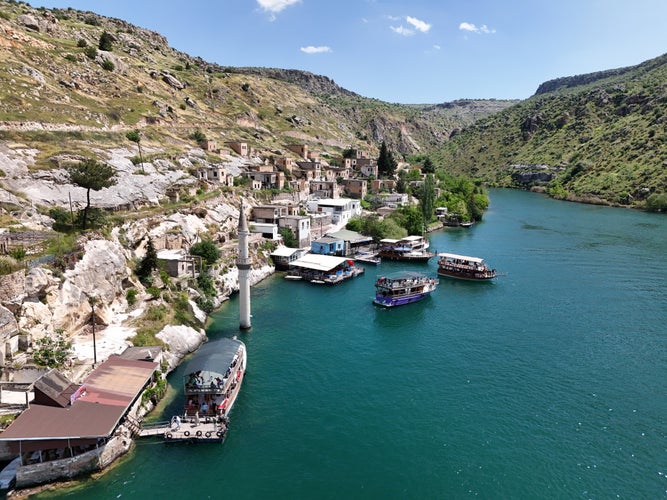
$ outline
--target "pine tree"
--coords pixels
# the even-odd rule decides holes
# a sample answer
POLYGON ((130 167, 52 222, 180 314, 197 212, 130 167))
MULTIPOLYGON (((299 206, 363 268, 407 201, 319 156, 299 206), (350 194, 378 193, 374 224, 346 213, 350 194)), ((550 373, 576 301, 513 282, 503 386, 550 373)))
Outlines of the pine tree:
POLYGON ((145 281, 158 266, 158 262, 157 253, 152 241, 149 237, 146 247, 146 254, 140 262, 136 270, 136 273, 140 280, 145 281))
POLYGON ((383 141, 381 145, 379 156, 377 161, 378 171, 380 177, 391 177, 394 175, 397 165, 397 163, 393 156, 392 152, 387 148, 385 141, 383 141))
POLYGON ((429 157, 426 157, 423 163, 422 168, 422 173, 427 174, 431 174, 435 173, 435 166, 429 157))
POLYGON ((90 193, 91 189, 97 191, 116 184, 116 173, 114 168, 104 163, 101 163, 91 158, 87 158, 79 163, 74 164, 67 167, 67 172, 71 183, 84 188, 87 190, 87 203, 83 215, 82 228, 86 230, 88 212, 91 204, 90 197, 90 193))

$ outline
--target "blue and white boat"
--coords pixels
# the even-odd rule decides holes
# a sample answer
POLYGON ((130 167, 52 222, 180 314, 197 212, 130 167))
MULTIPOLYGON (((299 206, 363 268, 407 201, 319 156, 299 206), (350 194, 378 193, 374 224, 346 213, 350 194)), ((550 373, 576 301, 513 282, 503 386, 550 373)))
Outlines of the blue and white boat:
POLYGON ((437 278, 432 278, 420 273, 410 272, 403 272, 386 276, 382 276, 378 278, 375 284, 376 291, 374 304, 384 307, 394 307, 418 301, 428 296, 437 288, 439 281, 437 278))

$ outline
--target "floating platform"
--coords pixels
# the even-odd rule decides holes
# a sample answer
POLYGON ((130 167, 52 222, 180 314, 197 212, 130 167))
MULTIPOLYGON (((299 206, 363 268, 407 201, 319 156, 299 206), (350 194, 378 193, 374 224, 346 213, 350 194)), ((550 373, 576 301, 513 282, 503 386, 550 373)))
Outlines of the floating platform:
POLYGON ((171 423, 164 422, 143 426, 139 433, 139 437, 148 437, 155 436, 162 437, 165 442, 223 442, 227 432, 228 419, 224 418, 206 418, 200 419, 198 423, 195 418, 190 418, 181 420, 180 425, 173 419, 171 423))

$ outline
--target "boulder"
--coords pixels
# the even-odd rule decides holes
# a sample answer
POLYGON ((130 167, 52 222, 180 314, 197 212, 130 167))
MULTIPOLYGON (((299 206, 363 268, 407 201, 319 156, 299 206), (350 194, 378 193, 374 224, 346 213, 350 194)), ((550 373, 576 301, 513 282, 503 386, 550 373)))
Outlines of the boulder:
POLYGON ((27 274, 25 280, 25 291, 27 299, 35 299, 39 300, 45 296, 49 290, 58 286, 58 281, 54 279, 51 271, 47 269, 39 267, 37 267, 30 270, 27 274))
POLYGON ((155 336, 169 346, 169 350, 164 353, 164 357, 171 369, 175 368, 186 355, 194 351, 207 339, 204 330, 195 330, 194 328, 182 325, 181 326, 167 325, 155 336))

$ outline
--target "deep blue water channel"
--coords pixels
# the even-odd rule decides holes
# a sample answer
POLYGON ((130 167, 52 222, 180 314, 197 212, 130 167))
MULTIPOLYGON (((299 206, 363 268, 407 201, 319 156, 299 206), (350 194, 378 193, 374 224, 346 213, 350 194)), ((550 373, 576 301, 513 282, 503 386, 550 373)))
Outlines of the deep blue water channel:
MULTIPOLYGON (((395 498, 655 498, 667 496, 667 216, 555 201, 534 193, 492 189, 490 208, 483 221, 468 229, 449 229, 429 234, 432 249, 481 257, 503 274, 493 285, 442 280, 439 289, 424 301, 388 311, 372 306, 375 277, 402 269, 419 270, 435 275, 437 263, 368 265, 363 276, 331 288, 286 280, 279 273, 252 288, 252 331, 239 334, 236 296, 223 307, 208 331, 210 338, 238 335, 248 346, 249 366, 243 389, 234 409, 228 438, 223 445, 166 445, 158 441, 140 440, 132 453, 100 478, 86 481, 76 488, 40 496, 76 498, 284 499, 395 498)), ((181 371, 169 376, 173 388, 161 409, 166 417, 180 411, 181 371)))

